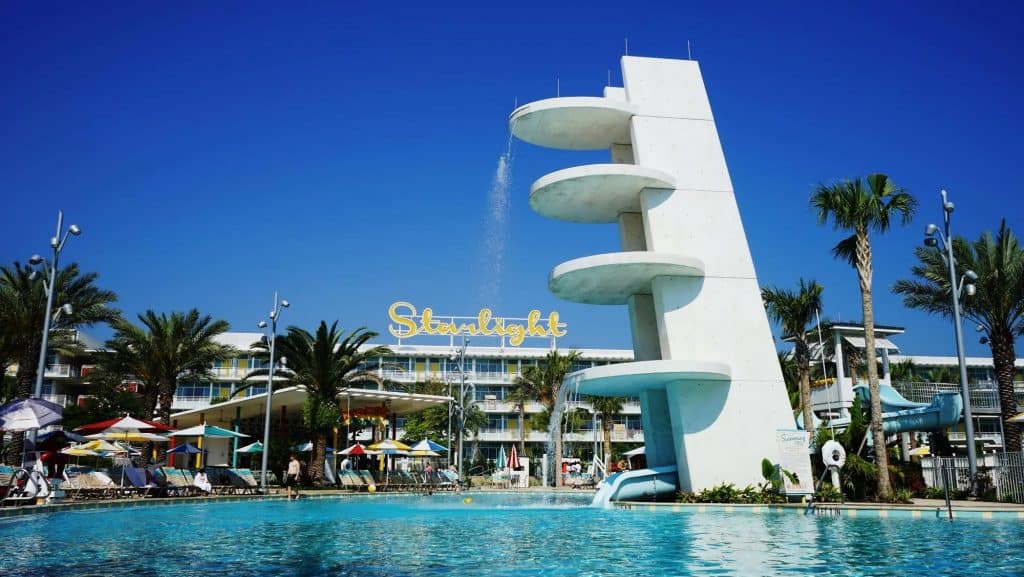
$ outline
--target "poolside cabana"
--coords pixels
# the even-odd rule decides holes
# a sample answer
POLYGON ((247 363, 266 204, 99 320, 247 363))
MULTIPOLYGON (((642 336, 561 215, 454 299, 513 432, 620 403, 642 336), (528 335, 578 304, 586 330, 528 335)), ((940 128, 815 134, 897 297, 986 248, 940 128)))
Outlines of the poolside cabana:
MULTIPOLYGON (((370 389, 352 388, 343 390, 337 398, 342 412, 349 413, 370 410, 387 416, 390 426, 383 434, 382 438, 395 438, 397 431, 395 427, 396 418, 448 403, 451 397, 370 389)), ((267 400, 266 393, 244 397, 239 397, 207 407, 180 412, 171 416, 171 427, 184 428, 205 423, 247 433, 262 439, 262 424, 267 400), (256 423, 257 427, 246 430, 241 424, 256 423)), ((272 436, 289 429, 289 420, 301 415, 306 396, 305 390, 299 387, 288 387, 274 391, 271 400, 271 424, 272 436)), ((340 430, 339 438, 328 441, 331 446, 345 446, 349 444, 344 438, 346 431, 340 430)))

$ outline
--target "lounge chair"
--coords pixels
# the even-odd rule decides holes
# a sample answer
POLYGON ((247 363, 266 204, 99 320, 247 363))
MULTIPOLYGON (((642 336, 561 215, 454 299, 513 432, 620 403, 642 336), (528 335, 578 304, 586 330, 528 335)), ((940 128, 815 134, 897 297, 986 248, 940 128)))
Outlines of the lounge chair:
POLYGON ((259 483, 253 475, 251 470, 247 469, 230 469, 228 472, 232 484, 244 494, 257 494, 260 489, 259 483))

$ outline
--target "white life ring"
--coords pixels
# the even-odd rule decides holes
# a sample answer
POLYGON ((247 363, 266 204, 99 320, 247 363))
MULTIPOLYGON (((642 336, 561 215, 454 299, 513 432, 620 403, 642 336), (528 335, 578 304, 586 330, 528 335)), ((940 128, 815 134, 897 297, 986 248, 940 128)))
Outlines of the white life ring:
POLYGON ((830 440, 823 445, 821 454, 824 464, 828 467, 842 468, 845 463, 846 457, 846 452, 842 445, 834 440, 830 440))

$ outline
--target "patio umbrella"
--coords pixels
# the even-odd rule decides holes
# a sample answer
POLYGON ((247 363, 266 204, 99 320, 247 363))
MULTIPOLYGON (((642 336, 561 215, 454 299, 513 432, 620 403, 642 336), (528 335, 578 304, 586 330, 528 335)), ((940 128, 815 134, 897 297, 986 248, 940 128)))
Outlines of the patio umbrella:
POLYGON ((86 442, 86 437, 69 431, 59 430, 55 430, 47 433, 38 435, 36 443, 37 449, 58 450, 72 443, 86 442))
POLYGON ((509 469, 513 470, 517 470, 521 468, 521 465, 515 443, 513 444, 510 451, 508 458, 507 465, 509 469))
POLYGON ((909 451, 907 455, 914 456, 921 456, 921 457, 930 455, 930 447, 926 446, 920 446, 916 448, 909 451))
MULTIPOLYGON (((217 438, 248 438, 248 435, 209 425, 205 424, 206 423, 171 433, 167 436, 178 438, 179 437, 196 437, 199 439, 197 447, 202 448, 203 439, 208 437, 217 438)), ((201 463, 201 456, 197 458, 197 468, 201 463)))
POLYGON ((1009 419, 1007 419, 1007 422, 1011 422, 1018 423, 1024 422, 1024 412, 1022 412, 1009 419))
POLYGON ((243 447, 238 448, 236 451, 238 453, 263 453, 263 445, 261 441, 257 441, 243 447))
POLYGON ((61 421, 63 406, 47 401, 34 398, 16 400, 3 405, 0 409, 0 429, 13 432, 21 432, 40 428, 61 421))
POLYGON ((416 457, 438 457, 441 455, 435 451, 429 450, 413 450, 409 452, 409 456, 416 457))
POLYGON ((356 444, 343 450, 339 450, 338 453, 339 454, 350 456, 359 455, 365 455, 370 453, 367 451, 365 446, 360 443, 356 443, 356 444))
POLYGON ((168 442, 170 438, 154 433, 127 431, 107 431, 84 436, 88 439, 100 439, 127 442, 168 442))
POLYGON ((410 446, 400 441, 396 441, 393 439, 386 439, 384 440, 366 447, 372 451, 379 451, 385 455, 409 455, 410 446))
POLYGON ((423 451, 448 452, 447 448, 429 439, 425 439, 411 446, 411 451, 423 451))
POLYGON ((113 429, 116 430, 126 430, 152 432, 168 432, 173 430, 173 428, 163 424, 145 420, 136 419, 128 415, 129 416, 116 418, 80 426, 75 429, 76 432, 83 434, 93 434, 113 429))
POLYGON ((191 444, 186 442, 182 445, 177 446, 167 451, 168 454, 183 454, 190 455, 204 453, 208 452, 204 449, 200 449, 191 444))
POLYGON ((505 450, 503 445, 501 445, 495 462, 496 468, 501 469, 505 469, 507 459, 505 450))

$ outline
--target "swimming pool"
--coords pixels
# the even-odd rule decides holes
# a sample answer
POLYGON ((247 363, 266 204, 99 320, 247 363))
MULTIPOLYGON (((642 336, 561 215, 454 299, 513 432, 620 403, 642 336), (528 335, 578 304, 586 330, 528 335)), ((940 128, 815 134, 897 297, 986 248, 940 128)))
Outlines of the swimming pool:
POLYGON ((462 575, 499 576, 556 575, 918 575, 1018 575, 1024 572, 1024 524, 1016 521, 807 517, 797 514, 602 510, 587 507, 589 496, 566 494, 476 494, 468 495, 399 496, 385 495, 320 499, 211 502, 74 511, 0 519, 0 573, 7 575, 110 575, 196 577, 259 575, 274 577, 325 575, 378 576, 462 575))

